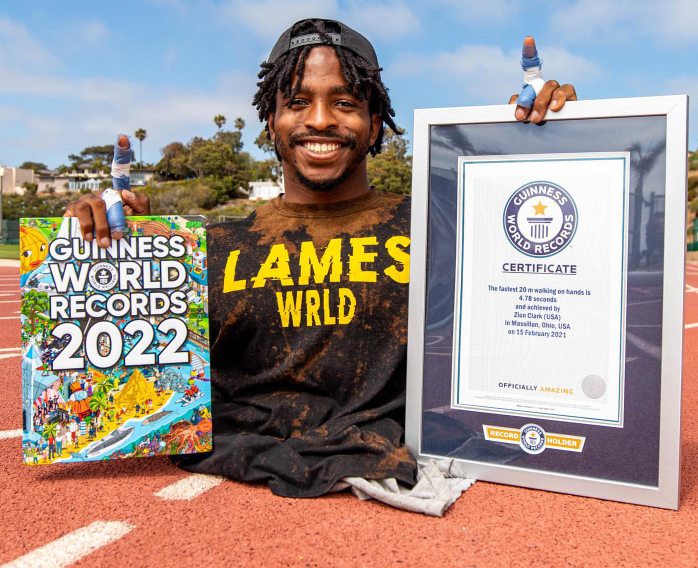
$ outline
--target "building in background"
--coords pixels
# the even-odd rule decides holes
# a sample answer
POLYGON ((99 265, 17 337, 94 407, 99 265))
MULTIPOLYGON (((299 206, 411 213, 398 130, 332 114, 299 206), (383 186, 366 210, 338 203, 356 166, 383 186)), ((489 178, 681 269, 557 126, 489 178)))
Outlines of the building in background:
MULTIPOLYGON (((94 168, 90 163, 86 162, 77 168, 65 171, 53 170, 39 170, 35 172, 30 169, 25 169, 6 167, 0 167, 1 175, 0 180, 3 192, 10 194, 23 194, 25 190, 24 183, 33 183, 37 185, 39 194, 53 191, 60 193, 72 193, 84 190, 97 191, 102 180, 111 179, 111 175, 103 170, 94 168)), ((132 169, 130 173, 132 187, 141 187, 154 178, 154 170, 150 169, 132 169)))
POLYGON ((249 183, 250 188, 249 197, 250 200, 261 200, 259 199, 269 200, 274 198, 284 192, 283 181, 279 182, 268 180, 262 181, 254 181, 249 183))

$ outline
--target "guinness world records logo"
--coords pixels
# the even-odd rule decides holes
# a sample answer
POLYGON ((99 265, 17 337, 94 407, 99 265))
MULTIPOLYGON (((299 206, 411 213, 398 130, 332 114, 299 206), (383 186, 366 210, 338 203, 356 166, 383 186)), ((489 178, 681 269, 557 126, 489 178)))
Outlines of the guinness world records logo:
POLYGON ((538 454, 544 451, 546 442, 546 435, 544 430, 539 426, 535 424, 526 424, 521 428, 520 435, 520 447, 526 452, 530 454, 538 454))
POLYGON ((578 221, 578 214, 575 202, 567 191, 555 183, 544 181, 528 182, 516 190, 510 197, 505 207, 503 220, 505 233, 512 246, 527 256, 542 258, 559 253, 570 243, 576 232, 578 221))

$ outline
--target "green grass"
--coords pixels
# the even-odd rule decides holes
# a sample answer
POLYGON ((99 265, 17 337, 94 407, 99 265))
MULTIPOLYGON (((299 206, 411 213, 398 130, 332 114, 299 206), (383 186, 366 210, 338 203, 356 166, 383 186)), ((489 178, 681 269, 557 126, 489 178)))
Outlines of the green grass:
POLYGON ((0 244, 0 259, 4 259, 19 260, 19 244, 0 244))

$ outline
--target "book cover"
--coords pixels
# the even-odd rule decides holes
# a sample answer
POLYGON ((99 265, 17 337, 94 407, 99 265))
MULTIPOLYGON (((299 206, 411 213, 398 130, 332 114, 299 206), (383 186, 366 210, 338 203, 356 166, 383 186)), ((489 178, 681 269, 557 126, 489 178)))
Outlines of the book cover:
POLYGON ((207 452, 212 450, 211 398, 208 317, 206 236, 204 219, 175 216, 128 217, 124 237, 105 249, 82 239, 76 218, 21 219, 20 228, 20 262, 22 367, 23 459, 27 465, 107 460, 123 458, 207 452))

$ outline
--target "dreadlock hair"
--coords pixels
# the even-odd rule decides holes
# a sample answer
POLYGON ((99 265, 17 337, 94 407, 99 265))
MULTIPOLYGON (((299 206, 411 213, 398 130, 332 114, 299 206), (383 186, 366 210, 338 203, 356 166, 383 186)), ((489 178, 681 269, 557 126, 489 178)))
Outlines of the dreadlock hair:
MULTIPOLYGON (((385 123, 389 126, 394 133, 401 136, 401 131, 394 121, 395 112, 392 108, 387 87, 383 84, 380 74, 383 68, 376 68, 363 58, 351 50, 339 45, 333 45, 329 34, 339 32, 331 22, 317 19, 309 19, 298 23, 292 30, 292 35, 299 35, 317 33, 327 41, 327 45, 333 47, 339 59, 343 77, 348 86, 355 90, 359 100, 369 99, 369 111, 371 115, 378 114, 382 120, 377 139, 368 151, 373 157, 381 151, 385 123)), ((294 47, 285 53, 272 63, 263 62, 258 77, 262 80, 256 85, 260 88, 255 95, 252 103, 258 110, 260 121, 265 121, 269 114, 276 111, 276 99, 277 91, 281 91, 288 100, 287 106, 291 108, 291 102, 301 86, 306 58, 317 44, 294 47), (292 84, 295 68, 298 79, 295 85, 292 84)), ((269 124, 265 126, 269 138, 269 124)))

